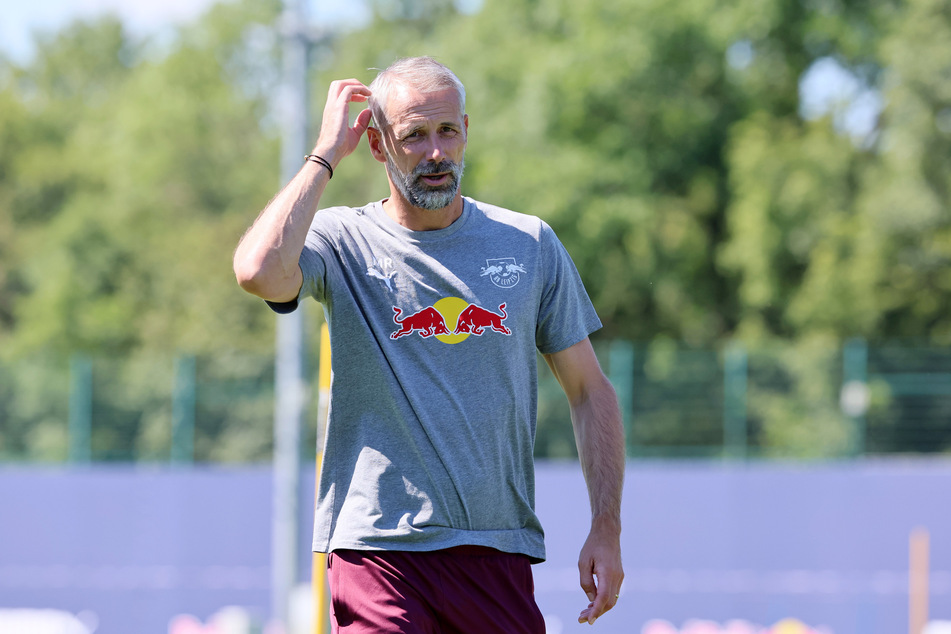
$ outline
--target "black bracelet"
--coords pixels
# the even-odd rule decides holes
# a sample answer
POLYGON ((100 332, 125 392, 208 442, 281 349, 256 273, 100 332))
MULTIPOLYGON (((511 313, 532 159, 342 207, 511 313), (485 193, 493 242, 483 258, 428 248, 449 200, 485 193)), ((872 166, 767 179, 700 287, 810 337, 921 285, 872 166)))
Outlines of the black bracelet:
POLYGON ((317 163, 323 166, 328 170, 329 174, 329 178, 333 178, 333 169, 329 162, 325 159, 317 155, 313 154, 304 155, 305 161, 309 161, 317 163))

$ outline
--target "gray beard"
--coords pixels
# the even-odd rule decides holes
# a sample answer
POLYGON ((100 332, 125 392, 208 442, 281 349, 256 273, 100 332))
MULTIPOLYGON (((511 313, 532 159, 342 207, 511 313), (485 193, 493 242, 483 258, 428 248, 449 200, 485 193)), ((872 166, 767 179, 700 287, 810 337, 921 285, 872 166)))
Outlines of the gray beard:
POLYGON ((425 162, 421 163, 411 172, 407 174, 402 172, 391 158, 388 152, 385 152, 387 169, 400 194, 413 206, 428 210, 438 210, 449 206, 455 198, 459 190, 464 169, 464 161, 458 164, 452 161, 444 160, 438 163, 425 162), (428 185, 419 177, 423 175, 444 172, 450 172, 449 180, 445 185, 434 187, 428 185))

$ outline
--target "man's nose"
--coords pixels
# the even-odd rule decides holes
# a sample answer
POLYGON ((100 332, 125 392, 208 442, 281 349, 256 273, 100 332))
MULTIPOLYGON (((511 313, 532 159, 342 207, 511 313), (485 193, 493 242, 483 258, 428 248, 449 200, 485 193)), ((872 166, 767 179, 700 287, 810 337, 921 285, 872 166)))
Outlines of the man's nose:
POLYGON ((427 154, 427 159, 435 163, 439 163, 447 157, 438 139, 433 139, 427 154))

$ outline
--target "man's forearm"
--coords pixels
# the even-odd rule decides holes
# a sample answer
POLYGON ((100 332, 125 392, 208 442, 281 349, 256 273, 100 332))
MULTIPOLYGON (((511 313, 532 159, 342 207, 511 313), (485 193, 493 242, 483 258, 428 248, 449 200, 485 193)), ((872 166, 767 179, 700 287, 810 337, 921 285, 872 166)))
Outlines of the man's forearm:
POLYGON ((580 584, 590 603, 579 615, 578 622, 593 624, 617 603, 624 577, 620 545, 621 522, 620 516, 625 458, 623 430, 616 394, 609 381, 603 375, 588 384, 582 396, 572 404, 571 410, 580 458, 589 494, 592 514, 591 529, 579 556, 580 584))
POLYGON ((329 179, 329 173, 324 167, 312 162, 305 162, 303 167, 266 207, 239 243, 234 255, 234 272, 241 287, 250 293, 269 300, 285 301, 294 298, 301 282, 298 266, 300 256, 305 244, 307 233, 318 208, 320 198, 329 179))
POLYGON ((368 108, 362 111, 350 127, 348 117, 350 102, 366 102, 371 92, 366 86, 354 79, 331 81, 322 121, 321 132, 313 152, 327 162, 330 168, 313 161, 305 161, 300 171, 267 206, 239 243, 232 262, 236 278, 243 289, 262 298, 275 301, 288 301, 295 298, 302 282, 299 260, 322 194, 332 174, 330 170, 355 149, 369 125, 371 114, 368 108))
POLYGON ((625 458, 624 434, 616 393, 606 378, 597 388, 592 390, 579 402, 574 405, 571 411, 580 459, 590 498, 593 525, 604 524, 620 532, 620 509, 624 475, 625 458))

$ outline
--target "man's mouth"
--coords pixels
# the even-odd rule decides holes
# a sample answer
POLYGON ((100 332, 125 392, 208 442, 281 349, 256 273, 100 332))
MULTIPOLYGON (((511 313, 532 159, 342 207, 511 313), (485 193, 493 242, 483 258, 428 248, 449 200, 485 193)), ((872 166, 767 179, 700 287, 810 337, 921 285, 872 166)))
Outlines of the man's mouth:
POLYGON ((439 172, 441 173, 429 174, 425 174, 420 176, 421 179, 426 185, 436 187, 447 183, 451 176, 450 172, 439 172))

